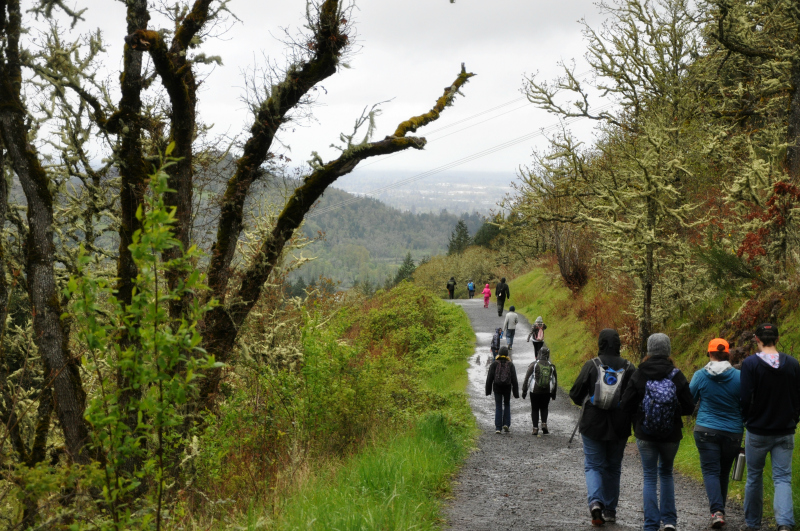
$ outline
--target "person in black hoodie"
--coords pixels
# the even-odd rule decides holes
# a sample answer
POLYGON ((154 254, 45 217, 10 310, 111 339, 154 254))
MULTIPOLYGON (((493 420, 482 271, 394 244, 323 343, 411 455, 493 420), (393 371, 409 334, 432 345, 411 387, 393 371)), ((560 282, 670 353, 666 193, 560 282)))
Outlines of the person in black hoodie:
POLYGON ((502 316, 503 309, 506 299, 510 300, 510 291, 508 286, 506 283, 506 279, 504 276, 496 286, 496 298, 497 304, 498 316, 502 316))
POLYGON ((454 277, 451 276, 450 280, 447 282, 446 287, 449 295, 449 299, 454 299, 454 290, 457 284, 454 278, 454 277))
POLYGON ((763 472, 767 454, 771 455, 774 495, 773 502, 775 518, 779 531, 792 529, 794 522, 792 488, 792 456, 796 426, 800 417, 800 365, 796 359, 778 351, 776 346, 779 336, 777 326, 763 322, 756 331, 754 339, 758 346, 758 352, 746 358, 741 365, 740 389, 742 413, 747 430, 745 446, 747 469, 744 507, 745 521, 749 529, 759 529, 761 525, 763 504, 763 472))
POLYGON ((688 380, 670 359, 671 345, 669 337, 660 332, 649 336, 647 343, 647 356, 633 375, 623 395, 621 407, 633 416, 634 433, 642 462, 643 480, 644 531, 658 531, 663 521, 663 531, 675 531, 677 523, 677 513, 674 494, 673 464, 682 436, 683 423, 680 417, 693 414, 694 404, 688 380), (660 479, 661 484, 660 503, 657 494, 657 485, 660 479), (664 416, 672 411, 671 418, 664 416), (659 402, 669 406, 657 406, 659 402))
POLYGON ((500 434, 501 430, 508 432, 511 424, 510 407, 510 397, 513 391, 514 398, 519 398, 518 382, 514 364, 509 358, 508 346, 501 346, 497 357, 490 367, 487 377, 485 389, 486 396, 491 395, 494 391, 496 406, 495 421, 496 433, 500 434))
POLYGON ((621 342, 618 333, 612 329, 605 329, 600 332, 598 343, 598 357, 585 363, 569 394, 573 402, 578 405, 584 405, 579 427, 583 441, 588 503, 592 518, 593 525, 598 526, 606 522, 615 522, 620 489, 620 479, 622 462, 625 446, 630 433, 630 416, 618 406, 606 409, 594 404, 593 398, 598 384, 598 365, 617 371, 624 370, 620 384, 618 397, 621 397, 629 383, 635 368, 631 363, 620 357, 621 342))

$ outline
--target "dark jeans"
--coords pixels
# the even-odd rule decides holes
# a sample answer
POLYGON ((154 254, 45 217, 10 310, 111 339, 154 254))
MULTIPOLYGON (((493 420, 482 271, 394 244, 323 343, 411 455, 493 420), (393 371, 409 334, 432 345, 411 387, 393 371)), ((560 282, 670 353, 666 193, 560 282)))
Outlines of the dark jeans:
POLYGON ((643 487, 644 531, 658 531, 662 524, 675 526, 677 522, 677 512, 675 504, 674 488, 673 465, 679 446, 679 442, 654 442, 637 439, 637 443, 643 468, 643 487), (658 482, 660 485, 660 501, 657 490, 658 482))
POLYGON ((469 290, 469 297, 471 300, 474 296, 475 292, 475 290, 469 290))
POLYGON ((544 341, 537 341, 536 340, 532 341, 533 344, 535 357, 538 358, 538 355, 540 350, 544 343, 544 341))
POLYGON ((454 290, 448 290, 449 294, 449 299, 454 299, 454 290))
POLYGON ((512 348, 515 334, 515 329, 508 329, 506 332, 506 336, 507 344, 510 350, 512 348))
POLYGON ((531 393, 530 396, 532 410, 531 411, 531 416, 534 428, 538 426, 540 413, 542 423, 547 423, 550 394, 537 394, 531 393))
POLYGON ((495 387, 493 391, 494 393, 496 405, 495 422, 496 430, 501 430, 502 426, 511 426, 510 398, 511 396, 511 385, 504 389, 495 387))
POLYGON ((702 473, 710 508, 712 514, 718 511, 725 512, 729 481, 731 467, 739 453, 742 438, 741 434, 727 434, 719 432, 714 433, 702 431, 702 427, 698 426, 694 436, 699 455, 702 473))
POLYGON ((502 314, 505 301, 505 297, 497 297, 497 306, 498 316, 501 316, 502 314))

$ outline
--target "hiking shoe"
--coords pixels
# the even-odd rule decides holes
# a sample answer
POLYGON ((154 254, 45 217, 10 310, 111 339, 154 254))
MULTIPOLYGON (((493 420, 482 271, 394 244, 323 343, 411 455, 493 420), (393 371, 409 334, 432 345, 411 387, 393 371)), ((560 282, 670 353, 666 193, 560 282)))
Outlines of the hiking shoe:
POLYGON ((539 432, 538 426, 534 426, 532 430, 532 435, 534 435, 534 436, 538 435, 538 430, 539 432))
POLYGON ((606 522, 612 523, 616 522, 616 518, 615 513, 604 511, 603 512, 603 517, 606 522))
POLYGON ((595 502, 590 506, 591 518, 592 518, 591 522, 593 526, 598 527, 604 525, 605 521, 602 511, 602 507, 600 503, 595 502))
POLYGON ((724 513, 720 511, 717 511, 711 515, 711 528, 718 529, 725 525, 724 513))
POLYGON ((505 425, 502 428, 504 432, 509 432, 509 427, 505 425))
POLYGON ((542 433, 546 435, 547 434, 549 434, 549 431, 546 423, 542 423, 542 433))
POLYGON ((499 429, 494 432, 497 434, 501 434, 501 429, 500 431, 499 429))
POLYGON ((676 531, 676 526, 672 524, 667 524, 663 527, 663 531, 676 531))

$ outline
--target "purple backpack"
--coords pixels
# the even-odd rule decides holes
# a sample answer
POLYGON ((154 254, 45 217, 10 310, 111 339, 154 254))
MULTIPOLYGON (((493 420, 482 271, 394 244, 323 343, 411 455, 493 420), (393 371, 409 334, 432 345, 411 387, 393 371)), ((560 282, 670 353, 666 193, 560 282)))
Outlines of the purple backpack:
POLYGON ((652 436, 660 438, 668 437, 672 432, 678 407, 677 388, 672 380, 679 370, 675 367, 666 378, 659 380, 650 380, 646 382, 644 398, 641 405, 644 415, 642 426, 644 432, 652 436))

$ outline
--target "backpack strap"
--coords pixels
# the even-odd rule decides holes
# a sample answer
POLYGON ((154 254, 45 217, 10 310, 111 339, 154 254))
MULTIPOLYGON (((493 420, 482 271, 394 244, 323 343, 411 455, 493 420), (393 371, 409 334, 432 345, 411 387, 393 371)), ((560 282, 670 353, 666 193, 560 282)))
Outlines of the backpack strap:
POLYGON ((676 376, 678 372, 680 372, 678 368, 674 368, 669 375, 668 378, 671 380, 676 376))

